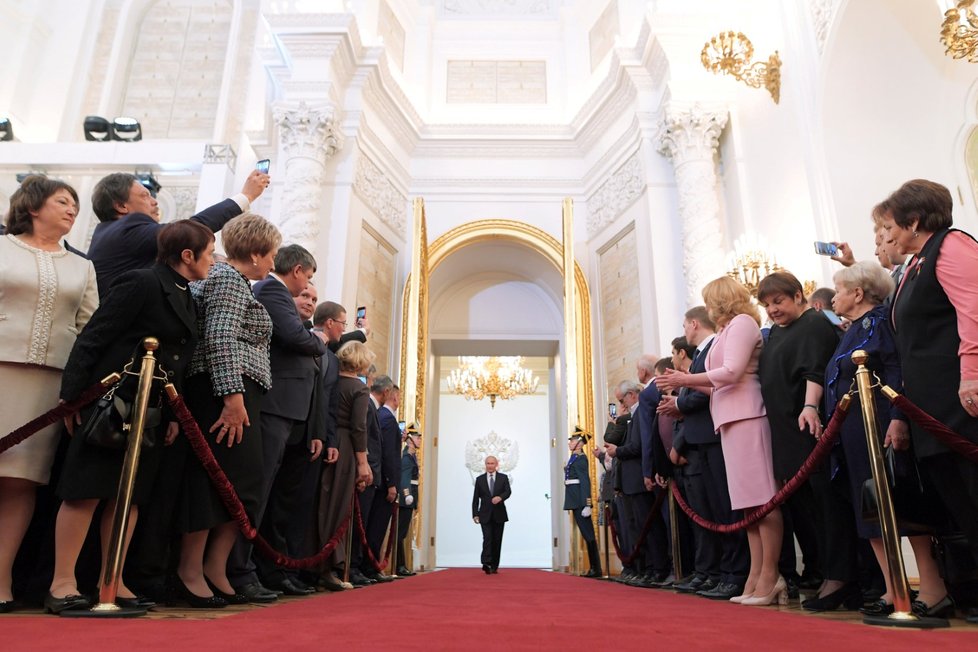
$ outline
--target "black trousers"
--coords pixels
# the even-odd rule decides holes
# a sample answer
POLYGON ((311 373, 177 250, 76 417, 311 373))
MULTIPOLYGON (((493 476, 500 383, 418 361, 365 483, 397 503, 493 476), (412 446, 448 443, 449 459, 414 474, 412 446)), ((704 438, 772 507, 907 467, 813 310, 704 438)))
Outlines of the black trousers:
MULTIPOLYGON (((634 563, 634 570, 643 573, 651 571, 656 573, 667 572, 670 568, 668 539, 666 525, 660 509, 652 517, 652 524, 641 550, 637 554, 634 563)), ((656 492, 643 492, 625 496, 626 514, 630 523, 629 538, 630 548, 622 551, 627 555, 638 543, 642 531, 656 500, 656 492)))
POLYGON ((957 528, 964 534, 976 564, 978 564, 978 466, 959 455, 951 452, 919 459, 919 469, 930 479, 937 494, 957 528))
MULTIPOLYGON (((387 500, 388 492, 384 487, 377 487, 374 493, 369 511, 369 516, 364 516, 364 524, 368 545, 374 557, 378 562, 382 561, 383 551, 381 550, 386 536, 390 529, 390 523, 393 510, 393 504, 387 500)), ((360 563, 361 570, 366 573, 378 572, 370 562, 368 556, 364 553, 360 563)))
MULTIPOLYGON (((288 485, 287 491, 291 491, 292 484, 301 484, 301 477, 283 478, 281 483, 277 482, 295 421, 278 415, 262 412, 260 416, 262 432, 263 458, 263 479, 262 490, 255 518, 257 524, 263 523, 270 496, 274 487, 288 485)), ((256 564, 253 558, 253 546, 239 534, 229 557, 227 567, 228 580, 233 587, 237 588, 259 581, 256 564)), ((282 538, 277 541, 269 540, 273 547, 280 552, 288 551, 283 532, 275 532, 274 527, 270 533, 275 538, 282 538)))
POLYGON ((481 558, 481 564, 495 570, 499 565, 501 546, 505 522, 498 522, 490 520, 487 522, 480 522, 483 535, 483 544, 481 558))
POLYGON ((593 523, 591 516, 586 517, 582 515, 583 508, 579 508, 571 510, 576 524, 581 533, 583 539, 587 542, 594 542, 596 539, 593 523))
POLYGON ((401 505, 398 512, 397 547, 397 567, 407 567, 405 552, 405 541, 408 535, 412 518, 414 514, 414 509, 401 505))

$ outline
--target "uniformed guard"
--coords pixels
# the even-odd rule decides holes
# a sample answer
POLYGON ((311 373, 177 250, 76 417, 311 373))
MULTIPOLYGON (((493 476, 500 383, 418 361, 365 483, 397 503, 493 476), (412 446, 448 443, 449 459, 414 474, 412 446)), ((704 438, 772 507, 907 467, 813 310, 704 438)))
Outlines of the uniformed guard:
POLYGON ((579 427, 575 427, 574 433, 569 437, 568 444, 570 456, 564 470, 565 497, 563 509, 572 512, 576 523, 586 543, 591 568, 581 576, 598 578, 602 576, 598 546, 591 516, 592 507, 590 478, 588 464, 584 449, 589 439, 589 435, 579 427))
POLYGON ((417 453, 421 440, 421 433, 416 429, 415 424, 411 423, 407 427, 403 434, 404 445, 401 457, 401 473, 399 485, 399 497, 397 554, 398 567, 395 572, 399 576, 412 576, 416 573, 407 567, 405 553, 405 544, 414 511, 417 507, 419 483, 419 466, 417 460, 417 453))

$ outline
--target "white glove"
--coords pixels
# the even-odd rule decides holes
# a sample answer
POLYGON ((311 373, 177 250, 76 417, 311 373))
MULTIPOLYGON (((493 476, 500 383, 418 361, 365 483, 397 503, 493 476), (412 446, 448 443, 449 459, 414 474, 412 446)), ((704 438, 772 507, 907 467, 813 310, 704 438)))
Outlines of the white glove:
POLYGON ((409 494, 410 495, 405 496, 404 501, 406 506, 410 506, 414 504, 414 499, 413 495, 409 494))
POLYGON ((582 509, 581 513, 582 517, 586 518, 591 516, 592 512, 592 511, 590 506, 586 506, 582 509))

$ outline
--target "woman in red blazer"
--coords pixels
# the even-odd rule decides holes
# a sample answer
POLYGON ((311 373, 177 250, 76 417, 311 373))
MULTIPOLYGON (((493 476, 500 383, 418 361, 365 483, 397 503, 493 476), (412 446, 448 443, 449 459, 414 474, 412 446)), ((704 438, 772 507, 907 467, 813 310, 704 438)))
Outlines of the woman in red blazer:
MULTIPOLYGON (((657 378, 657 386, 662 390, 685 386, 711 394, 710 410, 715 425, 720 432, 732 509, 749 511, 767 502, 777 492, 772 463, 771 434, 757 374, 758 361, 763 343, 758 314, 745 287, 728 277, 720 277, 703 288, 703 298, 710 316, 718 326, 718 334, 706 358, 706 372, 693 374, 672 370, 657 378)), ((747 529, 751 563, 743 594, 730 600, 749 605, 770 605, 776 598, 781 605, 787 602, 787 587, 778 570, 783 526, 780 510, 775 510, 747 529)))

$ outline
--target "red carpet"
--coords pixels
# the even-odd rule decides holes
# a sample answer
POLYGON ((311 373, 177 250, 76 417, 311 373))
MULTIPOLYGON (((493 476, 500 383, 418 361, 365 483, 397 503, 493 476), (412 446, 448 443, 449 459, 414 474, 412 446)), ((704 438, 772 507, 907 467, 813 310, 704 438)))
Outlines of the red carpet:
POLYGON ((900 631, 763 608, 713 602, 665 591, 641 589, 542 571, 503 569, 496 576, 487 576, 477 569, 454 569, 424 574, 393 583, 337 594, 324 594, 210 620, 175 618, 100 621, 11 614, 0 617, 0 644, 4 650, 121 650, 172 651, 190 649, 247 651, 332 649, 355 650, 485 650, 487 645, 501 650, 636 650, 665 645, 678 649, 756 650, 761 649, 816 650, 820 652, 883 649, 889 652, 937 649, 978 649, 978 634, 973 631, 900 631))

